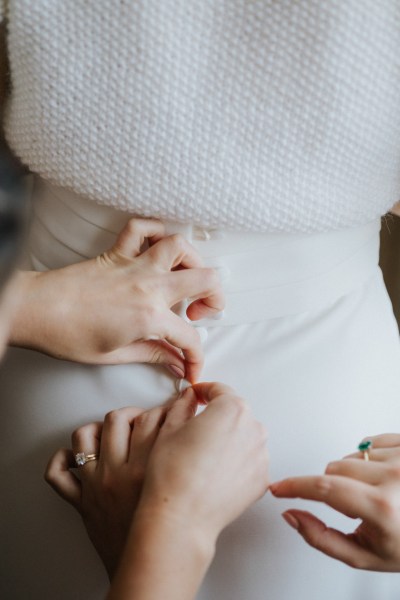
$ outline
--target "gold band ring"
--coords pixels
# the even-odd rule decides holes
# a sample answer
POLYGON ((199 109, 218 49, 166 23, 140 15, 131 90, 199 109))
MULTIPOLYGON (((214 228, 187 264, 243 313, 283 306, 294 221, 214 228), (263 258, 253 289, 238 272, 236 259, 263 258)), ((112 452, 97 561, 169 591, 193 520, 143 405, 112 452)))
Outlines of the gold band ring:
POLYGON ((89 454, 85 454, 84 452, 80 452, 76 454, 75 455, 75 460, 77 467, 79 467, 83 466, 88 462, 98 460, 99 456, 99 454, 95 453, 89 454))
POLYGON ((367 440, 362 442, 358 445, 358 450, 363 453, 363 457, 365 461, 369 461, 370 459, 370 451, 372 447, 372 442, 371 440, 367 440))

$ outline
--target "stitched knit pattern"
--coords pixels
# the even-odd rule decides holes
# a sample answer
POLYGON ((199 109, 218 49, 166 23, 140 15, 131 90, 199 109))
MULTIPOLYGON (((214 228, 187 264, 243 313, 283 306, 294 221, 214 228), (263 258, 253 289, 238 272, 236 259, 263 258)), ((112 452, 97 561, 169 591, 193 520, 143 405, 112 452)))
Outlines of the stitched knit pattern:
POLYGON ((54 183, 65 186, 100 203, 143 215, 232 229, 277 232, 312 232, 355 226, 386 212, 400 197, 400 3, 396 0, 279 0, 8 0, 9 49, 12 77, 12 93, 6 112, 5 133, 16 154, 35 172, 54 183))

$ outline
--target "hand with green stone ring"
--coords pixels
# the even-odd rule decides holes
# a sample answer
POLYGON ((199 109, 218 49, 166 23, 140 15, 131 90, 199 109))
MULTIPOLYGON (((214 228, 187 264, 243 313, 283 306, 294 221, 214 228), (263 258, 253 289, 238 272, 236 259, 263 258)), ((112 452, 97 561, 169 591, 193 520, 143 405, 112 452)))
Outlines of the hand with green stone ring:
POLYGON ((282 514, 288 524, 298 531, 307 543, 329 556, 355 568, 375 571, 400 572, 400 434, 384 434, 365 439, 359 446, 359 451, 340 460, 328 464, 324 475, 289 478, 273 484, 270 488, 275 497, 310 499, 324 503, 347 516, 362 521, 353 533, 347 534, 329 527, 309 512, 291 509, 282 514), (369 440, 372 444, 365 445, 369 440))

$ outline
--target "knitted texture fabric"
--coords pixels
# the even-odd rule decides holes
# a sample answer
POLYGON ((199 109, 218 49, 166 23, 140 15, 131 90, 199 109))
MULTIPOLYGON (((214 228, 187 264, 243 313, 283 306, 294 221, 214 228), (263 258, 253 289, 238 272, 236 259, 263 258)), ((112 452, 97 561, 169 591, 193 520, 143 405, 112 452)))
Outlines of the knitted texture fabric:
POLYGON ((13 89, 6 109, 5 128, 10 146, 29 168, 54 184, 65 186, 97 202, 138 214, 214 227, 265 232, 313 232, 356 226, 385 213, 400 197, 400 2, 393 0, 193 0, 7 0, 8 44, 13 89))

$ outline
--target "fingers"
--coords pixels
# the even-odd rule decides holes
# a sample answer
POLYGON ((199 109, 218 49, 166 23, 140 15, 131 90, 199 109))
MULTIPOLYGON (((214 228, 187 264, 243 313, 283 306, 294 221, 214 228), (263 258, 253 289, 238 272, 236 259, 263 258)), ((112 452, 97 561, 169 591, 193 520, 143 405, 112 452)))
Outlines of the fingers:
POLYGON ((352 535, 347 535, 333 528, 329 528, 312 514, 305 511, 296 510, 292 510, 284 512, 283 516, 290 526, 296 529, 308 544, 314 548, 335 559, 339 560, 352 567, 365 569, 375 561, 376 563, 376 557, 370 552, 359 545, 352 535))
POLYGON ((143 476, 149 455, 160 431, 161 426, 164 421, 167 410, 167 406, 162 406, 143 412, 135 418, 131 435, 128 461, 134 468, 136 475, 143 476))
POLYGON ((378 494, 375 487, 369 485, 363 482, 348 478, 334 475, 322 475, 320 476, 310 476, 290 478, 274 484, 270 487, 271 491, 276 497, 295 498, 301 498, 323 502, 338 511, 352 518, 358 518, 367 519, 375 523, 377 519, 377 511, 379 504, 378 494))
POLYGON ((163 324, 164 330, 161 334, 161 337, 168 341, 172 345, 182 350, 186 362, 185 375, 186 379, 192 383, 196 381, 200 374, 203 365, 204 357, 200 337, 195 328, 171 312, 165 319, 163 324))
POLYGON ((120 409, 111 411, 105 417, 101 436, 100 459, 101 466, 107 466, 112 469, 116 469, 128 460, 131 434, 131 429, 135 418, 145 410, 134 407, 127 407, 120 409))
POLYGON ((382 468, 381 464, 375 462, 349 458, 343 460, 330 463, 326 469, 326 474, 331 475, 338 475, 355 479, 371 485, 379 485, 385 478, 385 472, 382 468))
POLYGON ((369 437, 365 437, 363 441, 367 441, 368 440, 372 441, 373 448, 383 448, 396 447, 396 446, 400 447, 400 434, 394 434, 388 433, 390 434, 383 434, 369 437))
POLYGON ((157 243, 153 245, 142 254, 142 259, 159 265, 162 270, 169 271, 179 266, 189 269, 204 267, 203 261, 193 246, 180 234, 176 234, 162 239, 157 243))
MULTIPOLYGON (((399 460, 400 458, 400 448, 396 447, 382 448, 376 448, 372 447, 372 449, 368 451, 369 455, 369 462, 383 462, 399 460)), ((363 459, 363 455, 360 451, 347 456, 345 459, 363 459)))
POLYGON ((192 269, 177 271, 170 274, 168 278, 168 296, 167 300, 170 307, 186 298, 198 301, 192 303, 187 310, 187 315, 194 320, 212 316, 217 312, 222 311, 225 305, 225 300, 218 274, 215 269, 205 268, 194 268, 192 269))
POLYGON ((153 244, 163 238, 165 231, 164 225, 160 221, 149 219, 132 218, 120 233, 111 251, 119 253, 132 258, 140 254, 144 241, 148 238, 153 244))
POLYGON ((103 356, 102 364, 118 364, 143 363, 162 364, 176 377, 181 378, 185 378, 185 361, 178 349, 163 340, 150 340, 142 342, 134 342, 125 347, 117 349, 103 356))
POLYGON ((191 418, 195 416, 198 403, 198 399, 192 388, 187 388, 174 402, 170 408, 165 418, 164 429, 169 432, 174 431, 191 418))
MULTIPOLYGON (((391 457, 397 453, 400 457, 400 434, 394 434, 390 433, 388 434, 382 434, 374 436, 369 436, 364 438, 361 442, 372 441, 372 447, 369 451, 370 456, 372 460, 371 452, 375 450, 380 450, 388 448, 396 449, 395 451, 386 455, 391 457)), ((347 458, 359 458, 363 457, 362 452, 354 452, 344 457, 347 458)), ((381 460, 383 459, 378 457, 384 457, 385 455, 378 452, 376 460, 381 460)))
POLYGON ((60 449, 53 455, 48 464, 45 473, 45 480, 61 497, 72 505, 80 511, 81 493, 81 483, 74 474, 69 470, 75 466, 74 453, 68 449, 60 449))

